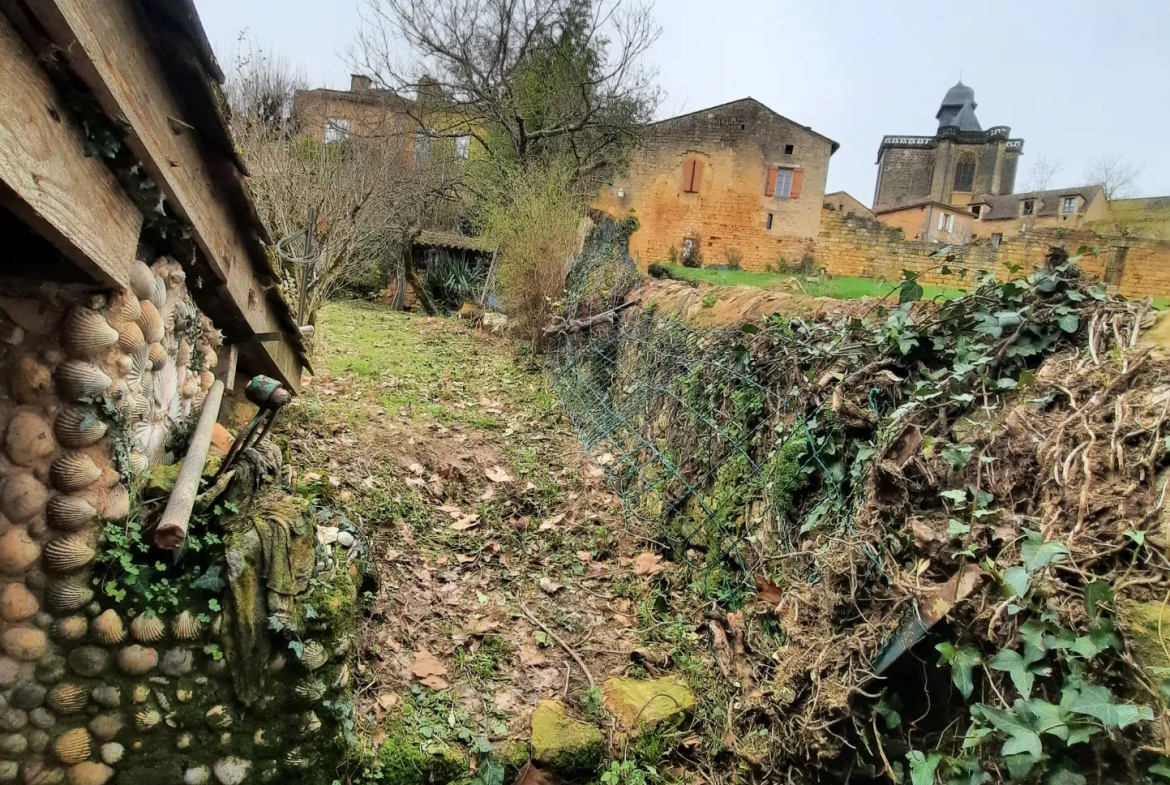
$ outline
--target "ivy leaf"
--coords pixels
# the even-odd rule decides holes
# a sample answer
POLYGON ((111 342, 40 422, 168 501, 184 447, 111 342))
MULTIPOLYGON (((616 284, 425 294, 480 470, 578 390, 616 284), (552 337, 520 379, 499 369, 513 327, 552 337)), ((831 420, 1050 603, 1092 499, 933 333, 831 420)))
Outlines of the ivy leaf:
POLYGON ((1077 638, 1071 647, 1071 650, 1086 659, 1091 659, 1104 650, 1108 647, 1099 646, 1097 642, 1090 636, 1083 636, 1077 638))
POLYGON ((953 537, 969 533, 972 527, 954 518, 948 520, 947 532, 949 536, 953 537))
POLYGON ((1107 688, 1096 686, 1083 686, 1071 707, 1072 711, 1099 719, 1108 728, 1122 729, 1140 721, 1152 721, 1155 717, 1149 707, 1115 703, 1111 694, 1107 688))
POLYGON ((1083 775, 1066 768, 1060 768, 1050 773, 1045 780, 1045 785, 1087 785, 1087 780, 1083 775))
POLYGON ((1153 765, 1148 769, 1149 773, 1161 776, 1170 780, 1170 759, 1164 758, 1161 761, 1153 765))
POLYGON ((1003 746, 1002 753, 1005 757, 1013 755, 1027 754, 1038 760, 1042 753, 1042 743, 1038 734, 1033 730, 1013 712, 1009 712, 986 704, 979 704, 979 708, 986 719, 1000 731, 1004 733, 1009 737, 1003 746))
POLYGON ((1066 743, 1069 747, 1079 743, 1085 743, 1101 729, 1097 724, 1083 723, 1073 723, 1069 725, 1069 735, 1066 743))
POLYGON ((943 758, 939 752, 931 752, 928 757, 918 750, 913 750, 906 755, 910 764, 912 785, 933 785, 935 780, 935 773, 943 758))
POLYGON ((912 303, 922 298, 924 292, 923 287, 913 278, 909 278, 899 285, 900 292, 899 295, 899 304, 912 303))
POLYGON ((1061 316, 1058 320, 1059 327, 1065 332, 1070 334, 1074 333, 1079 329, 1080 323, 1079 316, 1074 313, 1061 316))
POLYGON ((1027 572, 1023 567, 1017 566, 1006 570, 1003 577, 1004 583, 1010 587, 1014 592, 1015 596, 1023 598, 1029 589, 1029 577, 1027 572))
POLYGON ((1024 560, 1024 567, 1028 573, 1032 573, 1045 567, 1054 562, 1066 560, 1070 555, 1068 549, 1064 544, 1054 541, 1049 541, 1041 543, 1033 541, 1026 541, 1021 547, 1021 553, 1024 560))
POLYGON ((206 590, 211 592, 218 593, 222 591, 226 584, 222 576, 222 565, 213 565, 202 575, 191 584, 194 588, 206 590))
POLYGON ((1038 733, 1048 733, 1066 742, 1069 735, 1069 729, 1067 723, 1067 712, 1060 706, 1034 697, 1025 703, 1026 709, 1035 719, 1034 727, 1038 733))
POLYGON ((940 654, 940 664, 950 664, 952 669, 952 680, 965 699, 969 698, 974 689, 973 678, 973 667, 981 662, 981 657, 978 651, 971 647, 956 647, 950 643, 945 642, 937 645, 936 649, 940 654))
POLYGON ((949 499, 957 504, 965 502, 967 498, 967 494, 965 490, 959 489, 952 489, 940 492, 940 496, 949 499))
POLYGON ((1008 673, 1013 683, 1024 698, 1029 697, 1033 686, 1036 673, 1045 674, 1050 670, 1045 666, 1037 666, 1034 657, 1024 658, 1017 652, 1013 650, 1002 650, 988 664, 995 670, 1008 673))
POLYGON ((963 468, 969 461, 974 450, 972 446, 964 446, 950 445, 941 450, 941 455, 946 462, 955 470, 963 468))
POLYGON ((1099 609, 1102 604, 1112 602, 1113 598, 1113 588, 1108 582, 1096 580, 1086 585, 1084 589, 1084 595, 1087 614, 1091 619, 1095 620, 1098 616, 1099 609))
POLYGON ((292 650, 296 656, 298 660, 303 659, 303 653, 304 647, 302 642, 297 640, 293 640, 288 643, 288 648, 292 650))

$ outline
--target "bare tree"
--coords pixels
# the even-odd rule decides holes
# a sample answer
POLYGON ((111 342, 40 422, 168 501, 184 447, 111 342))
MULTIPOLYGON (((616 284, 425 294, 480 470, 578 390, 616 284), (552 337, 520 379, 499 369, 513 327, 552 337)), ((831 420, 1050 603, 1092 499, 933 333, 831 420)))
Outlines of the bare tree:
POLYGON ((1123 157, 1119 155, 1103 155, 1095 160, 1085 171, 1084 176, 1087 184, 1100 184, 1108 201, 1130 197, 1135 193, 1135 183, 1141 172, 1140 168, 1126 163, 1123 157))
POLYGON ((1042 154, 1033 164, 1029 171, 1028 191, 1037 193, 1050 190, 1056 177, 1063 169, 1063 164, 1058 161, 1051 161, 1042 154))
POLYGON ((379 86, 416 98, 408 110, 420 132, 434 137, 472 135, 490 158, 526 167, 532 160, 553 155, 572 161, 574 176, 602 176, 621 164, 626 151, 637 141, 661 100, 654 73, 643 58, 660 33, 649 6, 637 0, 365 0, 364 23, 351 56, 356 69, 371 75, 379 86), (407 52, 406 63, 397 62, 394 53, 401 43, 407 52))

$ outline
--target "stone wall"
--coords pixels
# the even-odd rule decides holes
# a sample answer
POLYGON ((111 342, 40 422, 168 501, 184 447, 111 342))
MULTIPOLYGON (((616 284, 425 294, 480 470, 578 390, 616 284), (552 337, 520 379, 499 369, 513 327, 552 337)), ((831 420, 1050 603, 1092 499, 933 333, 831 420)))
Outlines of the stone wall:
POLYGON ((646 143, 635 153, 627 174, 618 178, 594 201, 594 207, 620 220, 633 212, 641 226, 630 238, 630 252, 642 266, 669 260, 671 247, 680 254, 688 237, 698 241, 704 265, 718 265, 737 259, 744 269, 762 270, 786 260, 796 261, 813 250, 818 229, 832 143, 827 139, 776 114, 758 102, 748 99, 667 120, 652 126, 646 143), (770 166, 797 167, 803 172, 799 199, 764 195, 770 166), (682 185, 684 164, 690 159, 702 161, 702 179, 696 193, 685 192, 682 185), (793 153, 785 153, 786 145, 792 145, 793 153))
MULTIPOLYGON (((330 600, 314 600, 329 630, 298 622, 297 603, 282 596, 245 541, 260 524, 207 518, 181 555, 152 549, 147 530, 166 497, 151 500, 140 492, 145 481, 175 473, 172 464, 213 380, 220 335, 190 300, 181 266, 162 258, 151 266, 136 262, 130 291, 102 292, 89 288, 6 282, 0 302, 0 434, 4 435, 0 463, 0 782, 99 785, 114 780, 138 785, 272 780, 284 774, 292 781, 331 781, 332 769, 309 775, 335 722, 319 708, 323 697, 342 694, 348 681, 334 608, 352 625, 354 587, 349 572, 320 582, 330 600), (271 641, 266 621, 278 603, 301 646, 298 659, 283 640, 271 641)), ((286 551, 308 554, 301 592, 315 567, 328 568, 332 558, 316 546, 312 521, 299 521, 280 537, 286 551)))
MULTIPOLYGON (((1132 297, 1170 297, 1170 242, 1134 238, 1105 236, 1086 231, 1038 230, 1003 241, 998 248, 986 242, 952 246, 951 253, 955 258, 951 266, 966 268, 971 271, 1004 274, 1006 264, 1018 265, 1026 271, 1042 265, 1050 245, 1062 246, 1074 255, 1082 247, 1097 249, 1097 255, 1086 255, 1081 262, 1082 268, 1092 275, 1104 276, 1108 263, 1124 248, 1124 266, 1116 288, 1121 294, 1132 297)), ((816 261, 829 275, 863 277, 894 282, 901 280, 903 270, 922 271, 940 265, 940 259, 929 256, 941 245, 907 240, 904 233, 875 220, 825 209, 816 248, 816 261)), ((955 276, 933 271, 922 275, 921 282, 936 285, 963 286, 963 282, 955 276)))

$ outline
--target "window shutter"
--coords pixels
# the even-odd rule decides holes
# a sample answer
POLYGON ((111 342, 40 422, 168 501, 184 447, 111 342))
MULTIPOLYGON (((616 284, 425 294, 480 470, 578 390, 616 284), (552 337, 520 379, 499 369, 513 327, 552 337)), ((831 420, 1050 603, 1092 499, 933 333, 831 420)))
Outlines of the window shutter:
POLYGON ((691 192, 691 186, 693 179, 696 161, 692 158, 684 161, 682 173, 682 192, 691 192))
POLYGON ((767 197, 772 197, 775 195, 778 173, 778 166, 770 166, 767 172, 764 194, 767 197))
POLYGON ((792 176, 792 180, 790 192, 790 198, 795 199, 800 197, 803 174, 803 169, 794 169, 792 176))
POLYGON ((700 190, 702 180, 703 162, 697 159, 693 161, 693 170, 691 184, 691 192, 698 193, 700 190))

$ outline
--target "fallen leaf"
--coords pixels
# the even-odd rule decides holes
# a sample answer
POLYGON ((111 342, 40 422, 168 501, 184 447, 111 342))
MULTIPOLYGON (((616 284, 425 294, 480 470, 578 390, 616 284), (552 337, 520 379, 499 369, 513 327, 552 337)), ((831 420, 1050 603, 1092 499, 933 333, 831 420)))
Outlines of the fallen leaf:
POLYGON ((769 580, 762 574, 755 575, 755 581, 758 591, 757 599, 762 602, 768 605, 777 605, 783 600, 783 594, 779 586, 769 580))
POLYGON ((515 479, 509 473, 499 466, 495 466, 485 471, 485 474, 490 481, 498 483, 511 482, 515 479))
POLYGON ((542 577, 539 581, 539 586, 542 590, 551 595, 563 588, 564 587, 560 584, 547 577, 542 577))
POLYGON ((664 566, 660 564, 663 556, 650 552, 643 552, 634 558, 633 562, 635 575, 641 577, 649 576, 665 570, 664 566))
POLYGON ((386 710, 398 704, 399 697, 396 693, 380 693, 376 699, 378 705, 384 710, 386 710))
POLYGON ((459 518, 462 514, 462 510, 459 506, 445 504, 438 507, 439 510, 449 515, 454 519, 459 518))
POLYGON ((427 650, 419 650, 414 653, 414 657, 410 667, 410 672, 418 679, 420 683, 435 690, 445 689, 449 686, 443 677, 448 673, 446 666, 436 657, 427 650))
POLYGON ((615 456, 611 453, 607 452, 600 456, 597 460, 597 464, 604 467, 614 462, 615 456))
POLYGON ((488 617, 473 618, 468 625, 468 629, 473 633, 477 635, 483 635, 493 631, 499 627, 499 621, 488 617))
POLYGON ((627 616, 622 614, 614 614, 613 619, 615 623, 622 627, 629 628, 632 624, 631 619, 627 616))
POLYGON ((489 501, 494 498, 495 494, 494 486, 489 486, 485 491, 479 498, 480 501, 489 501))
POLYGON ((527 666, 540 666, 547 663, 547 659, 537 646, 529 644, 522 644, 519 649, 520 659, 522 665, 527 666))
POLYGON ((410 472, 416 475, 422 475, 425 471, 423 466, 417 462, 412 464, 407 468, 410 472))
POLYGON ((535 766, 531 761, 528 761, 520 771, 513 785, 560 785, 562 781, 557 777, 551 773, 542 771, 535 766))
POLYGON ((458 563, 462 564, 466 564, 471 563, 475 561, 475 557, 470 555, 462 554, 456 554, 456 559, 458 563))
POLYGON ((592 556, 591 552, 587 551, 578 551, 576 554, 578 560, 584 563, 592 561, 592 556))
POLYGON ((538 528, 538 531, 547 531, 555 527, 555 525, 561 522, 566 517, 566 513, 560 513, 549 518, 542 522, 538 528))
POLYGON ((449 683, 443 678, 439 676, 430 676, 419 679, 419 683, 436 691, 441 691, 449 688, 449 683))

